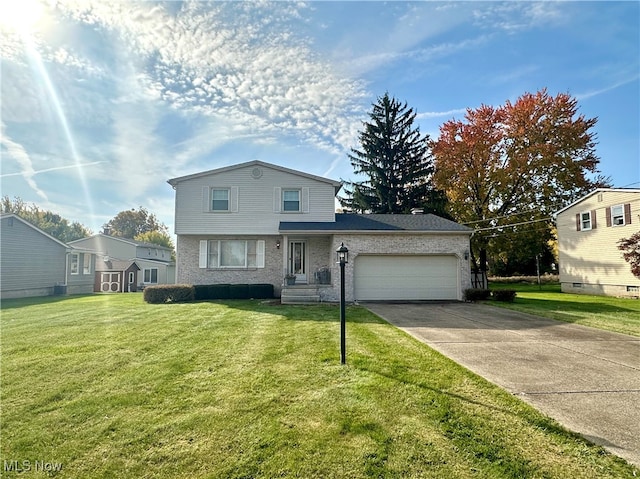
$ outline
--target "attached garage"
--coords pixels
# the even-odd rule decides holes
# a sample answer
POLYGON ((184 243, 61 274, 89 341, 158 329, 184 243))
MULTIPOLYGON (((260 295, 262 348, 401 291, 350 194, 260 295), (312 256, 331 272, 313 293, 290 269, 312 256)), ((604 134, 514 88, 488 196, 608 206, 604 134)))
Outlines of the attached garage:
POLYGON ((360 301, 371 300, 458 300, 459 282, 459 270, 458 257, 454 255, 358 255, 355 260, 354 277, 355 299, 360 301))

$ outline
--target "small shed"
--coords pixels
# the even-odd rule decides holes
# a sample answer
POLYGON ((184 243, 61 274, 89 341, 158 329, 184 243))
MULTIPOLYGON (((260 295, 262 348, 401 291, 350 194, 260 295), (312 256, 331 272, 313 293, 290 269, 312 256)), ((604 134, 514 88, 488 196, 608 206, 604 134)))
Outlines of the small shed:
POLYGON ((96 261, 96 267, 94 289, 95 292, 113 293, 120 292, 137 292, 138 276, 140 268, 135 261, 127 261, 112 259, 105 255, 101 260, 96 261))

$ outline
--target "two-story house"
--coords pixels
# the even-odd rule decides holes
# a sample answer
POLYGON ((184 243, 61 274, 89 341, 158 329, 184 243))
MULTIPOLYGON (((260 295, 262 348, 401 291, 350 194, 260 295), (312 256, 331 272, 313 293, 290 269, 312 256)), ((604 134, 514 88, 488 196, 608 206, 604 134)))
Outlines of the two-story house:
POLYGON ((95 268, 94 291, 99 292, 134 292, 148 285, 161 284, 175 284, 175 264, 172 259, 172 252, 170 248, 126 238, 116 237, 101 233, 95 235, 70 242, 71 247, 84 248, 95 253, 97 257, 95 268))
POLYGON ((629 237, 640 230, 640 189, 614 189, 603 188, 597 189, 557 212, 556 217, 559 247, 559 272, 562 291, 567 292, 603 295, 636 297, 640 296, 640 280, 631 273, 630 265, 624 259, 617 245, 620 239, 629 237))
POLYGON ((470 228, 433 215, 384 215, 336 214, 335 198, 342 185, 337 181, 258 161, 244 163, 172 179, 167 182, 175 189, 175 232, 177 236, 177 283, 197 284, 271 283, 284 300, 301 288, 308 297, 329 301, 338 301, 340 290, 336 251, 342 243, 349 249, 349 261, 346 267, 346 300, 383 300, 462 299, 462 291, 470 286, 469 253, 470 228), (285 276, 295 277, 295 287, 287 287, 285 276))
POLYGON ((73 247, 60 241, 34 225, 14 214, 3 214, 0 218, 0 295, 2 299, 59 294, 85 294, 93 292, 93 274, 96 262, 95 253, 84 249, 73 247))

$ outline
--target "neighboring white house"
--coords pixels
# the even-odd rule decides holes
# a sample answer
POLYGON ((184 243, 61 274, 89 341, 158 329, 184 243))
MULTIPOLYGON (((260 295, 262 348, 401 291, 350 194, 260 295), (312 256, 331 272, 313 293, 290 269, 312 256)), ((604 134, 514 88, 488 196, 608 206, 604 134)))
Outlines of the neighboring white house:
POLYGON ((176 192, 175 232, 177 236, 177 282, 191 284, 252 283, 271 283, 284 300, 301 291, 310 298, 332 301, 339 300, 339 270, 336 261, 336 249, 343 243, 349 250, 349 262, 346 268, 346 300, 461 300, 464 289, 470 287, 469 254, 471 229, 435 215, 368 215, 335 213, 335 197, 342 186, 340 182, 259 161, 252 161, 168 180, 176 192), (285 275, 296 276, 296 287, 284 289, 285 275))
POLYGON ((640 296, 640 279, 632 275, 629 263, 625 261, 618 247, 618 241, 623 238, 627 238, 640 230, 640 189, 597 189, 564 208, 556 213, 559 250, 559 270, 562 292, 635 297, 640 296))
POLYGON ((73 247, 62 242, 18 216, 14 214, 3 214, 0 219, 0 295, 2 299, 59 294, 84 294, 93 292, 95 256, 91 251, 73 247))
POLYGON ((172 250, 166 247, 134 240, 101 234, 73 241, 68 244, 74 247, 81 247, 97 253, 94 292, 132 292, 138 290, 147 285, 160 284, 175 284, 175 265, 171 257, 172 250))

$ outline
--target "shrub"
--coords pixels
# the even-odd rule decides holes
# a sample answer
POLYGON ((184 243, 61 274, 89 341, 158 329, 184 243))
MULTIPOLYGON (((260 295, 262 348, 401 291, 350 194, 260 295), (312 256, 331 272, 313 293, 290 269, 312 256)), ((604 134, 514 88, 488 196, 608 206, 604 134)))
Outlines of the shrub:
POLYGON ((249 284, 249 298, 258 299, 270 299, 274 297, 274 286, 271 284, 249 284))
POLYGON ((193 301, 195 297, 194 288, 192 285, 158 285, 146 287, 143 293, 143 298, 147 303, 156 304, 193 301))
POLYGON ((513 302, 516 296, 516 290, 510 290, 506 289, 504 290, 496 290, 492 292, 492 296, 494 300, 498 301, 507 302, 513 302))
POLYGON ((233 284, 229 286, 229 299, 249 299, 249 284, 233 284))
POLYGON ((473 302, 477 301, 486 300, 490 297, 491 292, 487 289, 474 288, 464 289, 464 300, 469 302, 473 302))
POLYGON ((209 285, 194 285, 195 295, 195 300, 209 300, 228 299, 230 298, 230 294, 229 290, 230 286, 229 284, 211 284, 209 285))

